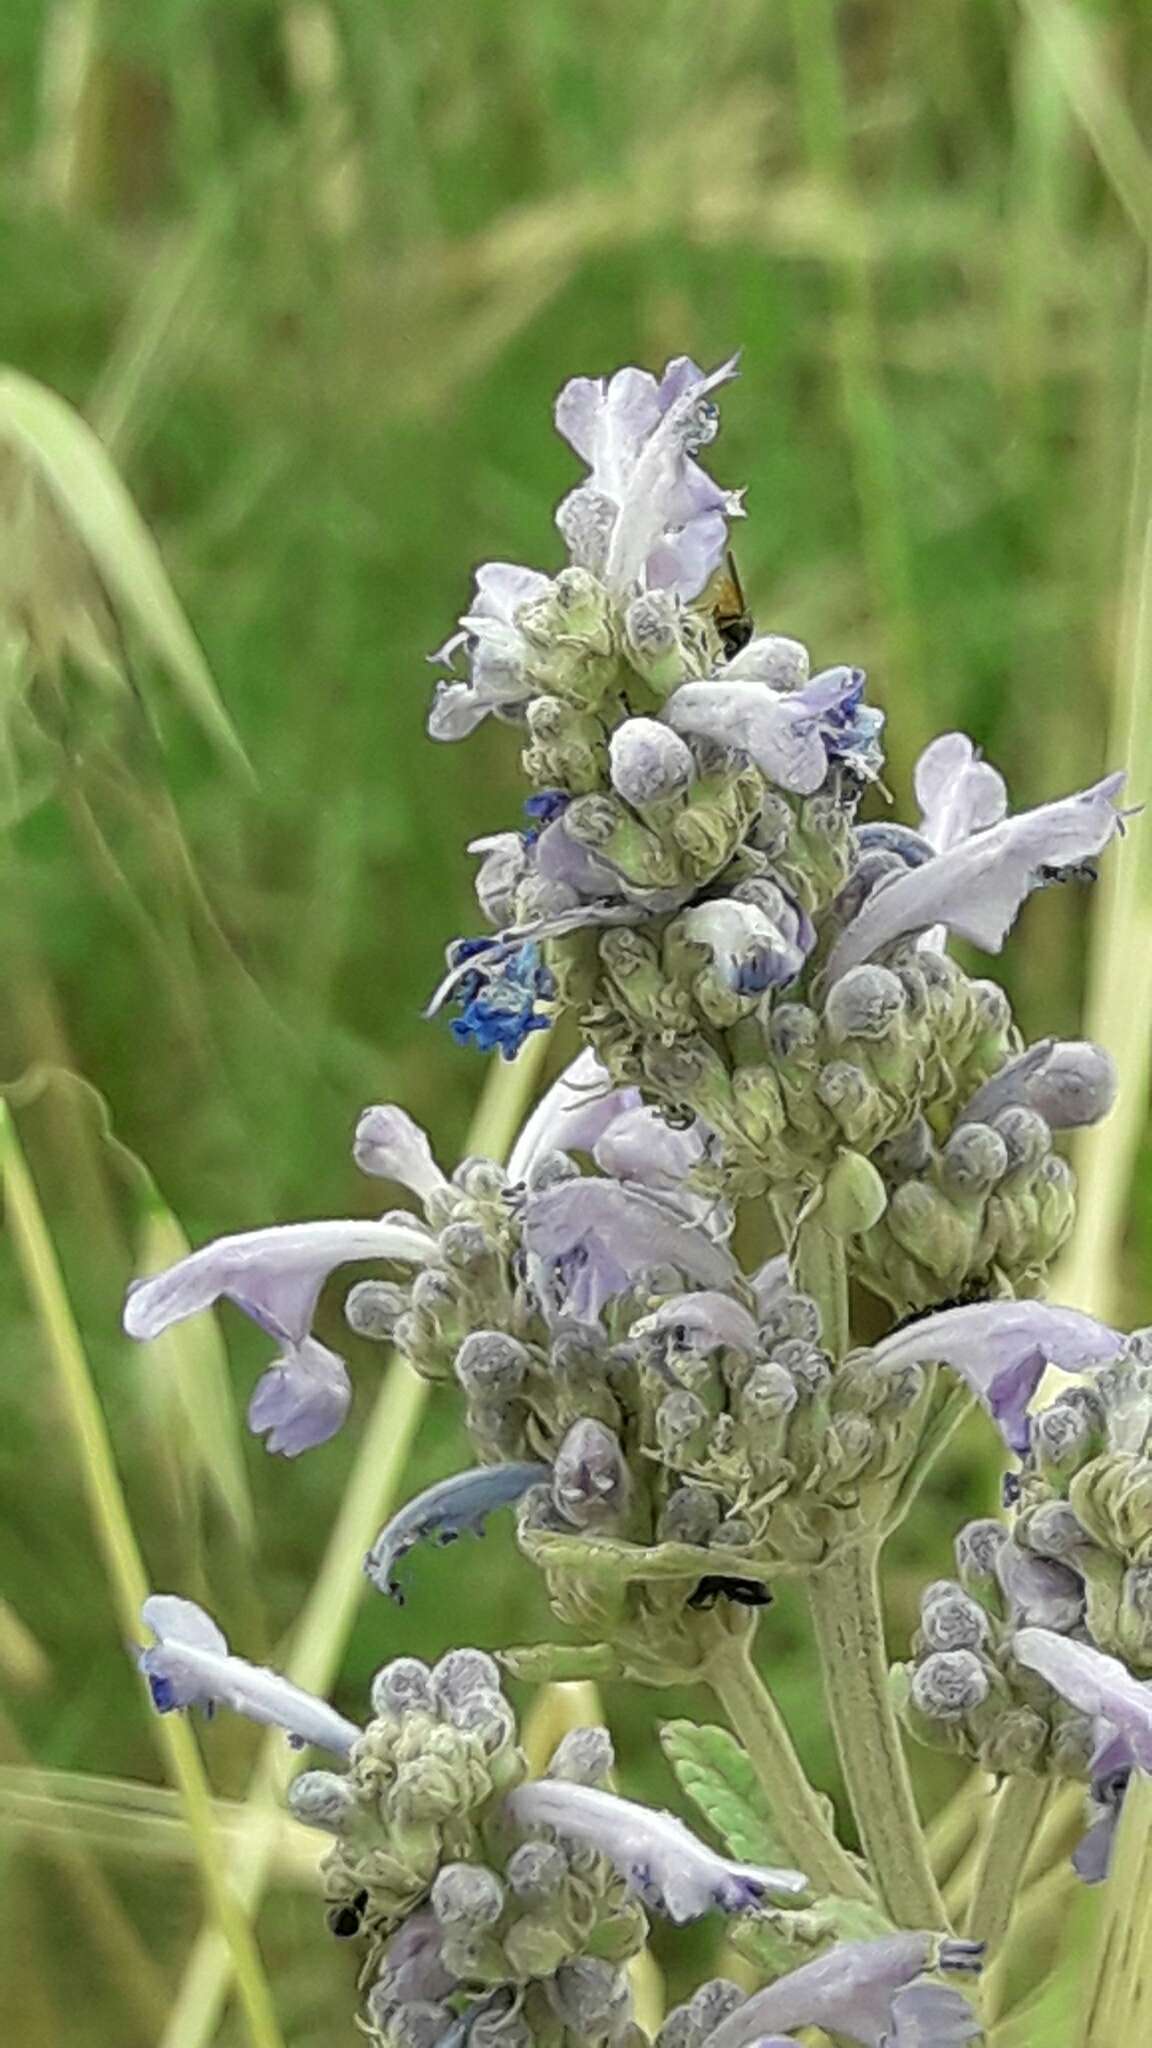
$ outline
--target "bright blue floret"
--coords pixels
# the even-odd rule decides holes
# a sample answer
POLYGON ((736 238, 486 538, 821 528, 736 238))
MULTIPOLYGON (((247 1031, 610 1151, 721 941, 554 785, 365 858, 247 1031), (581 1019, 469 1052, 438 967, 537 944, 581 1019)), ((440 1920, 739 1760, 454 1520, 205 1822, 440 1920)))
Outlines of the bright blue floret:
POLYGON ((534 844, 544 829, 563 813, 571 800, 567 792, 556 789, 545 789, 528 797, 523 804, 524 811, 531 823, 521 836, 526 847, 534 844))
POLYGON ((510 1061, 532 1032, 550 1027, 551 1014, 536 1007, 552 1001, 556 990, 553 976, 543 962, 538 943, 526 940, 516 951, 486 967, 481 964, 483 953, 493 950, 494 941, 481 939, 459 941, 454 949, 455 963, 475 957, 478 966, 462 978, 455 992, 462 1013, 450 1023, 456 1042, 475 1045, 482 1052, 497 1050, 510 1061))

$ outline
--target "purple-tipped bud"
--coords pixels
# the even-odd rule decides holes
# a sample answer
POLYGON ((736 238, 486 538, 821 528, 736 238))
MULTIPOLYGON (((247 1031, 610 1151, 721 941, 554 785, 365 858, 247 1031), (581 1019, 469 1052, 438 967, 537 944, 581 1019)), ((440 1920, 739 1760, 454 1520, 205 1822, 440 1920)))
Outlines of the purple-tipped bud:
POLYGON ((980 1197, 990 1191, 1007 1172, 1009 1163, 1008 1149, 1002 1135, 987 1123, 969 1122, 954 1131, 944 1147, 941 1157, 941 1174, 946 1191, 961 1197, 980 1197))
POLYGON ((371 1700, 374 1712, 382 1718, 398 1717, 412 1710, 430 1710, 432 1702, 430 1669, 424 1662, 414 1657, 404 1656, 394 1659, 379 1670, 372 1681, 371 1700))
POLYGON ((530 1356, 525 1346, 504 1333, 492 1331, 474 1331, 465 1339, 456 1356, 455 1373, 461 1385, 469 1395, 484 1397, 514 1393, 522 1384, 528 1371, 530 1356))
POLYGON ((994 1116, 992 1125, 1006 1147, 1009 1170, 1015 1172, 1029 1171, 1039 1165, 1051 1151, 1052 1136, 1050 1127, 1037 1112, 1022 1105, 1014 1105, 1000 1111, 994 1116))
POLYGON ((577 2040, 595 2042, 615 2038, 627 2024, 631 2010, 628 1978, 623 1970, 596 1957, 582 1956, 562 1965, 545 1985, 549 2001, 564 2025, 577 2040))
POLYGON ((610 774, 613 787, 624 800, 639 810, 685 791, 696 778, 696 765, 690 746, 667 726, 648 718, 636 717, 625 721, 613 731, 609 747, 610 774))
POLYGON ((570 1865, 564 1852, 558 1845, 537 1841, 529 1841, 520 1845, 509 1858, 505 1870, 506 1881, 514 1896, 524 1905, 531 1906, 546 1904, 554 1898, 567 1881, 570 1865))
POLYGON ((830 989, 825 1004, 825 1022, 834 1042, 849 1037, 879 1040, 884 1038, 907 1009, 907 995, 898 975, 882 967, 865 965, 854 968, 839 978, 830 989))
POLYGON ((962 1527, 956 1536, 954 1546, 958 1575, 966 1591, 973 1593, 991 1590, 998 1585, 996 1569, 1000 1552, 1009 1539, 1009 1532, 1003 1524, 992 1518, 972 1520, 962 1527))
POLYGON ((959 1720, 985 1701, 989 1688, 988 1679, 978 1657, 969 1649, 960 1649, 953 1651, 938 1651, 928 1656, 914 1671, 911 1683, 911 1696, 914 1706, 926 1717, 945 1720, 959 1720))
POLYGON ((576 1527, 591 1528, 617 1522, 626 1511, 631 1497, 631 1480, 617 1437, 603 1424, 593 1418, 582 1418, 572 1425, 559 1447, 553 1470, 553 1496, 558 1508, 576 1527))
POLYGON ((288 1806, 294 1817, 304 1824, 338 1834, 357 1806, 356 1793, 346 1778, 329 1771, 315 1770, 302 1773, 291 1784, 288 1791, 288 1806))
POLYGON ((660 1517, 657 1534, 660 1541, 685 1543, 696 1546, 706 1546, 713 1536, 721 1519, 721 1509, 716 1494, 701 1485, 690 1483, 675 1489, 670 1495, 660 1517))
POLYGON ((437 1706, 442 1708, 457 1705, 477 1693, 499 1693, 501 1689, 501 1674, 495 1660, 488 1653, 472 1648, 461 1648, 446 1653, 433 1668, 431 1675, 431 1691, 437 1706))
POLYGON ((1115 1062, 1105 1049, 1090 1042, 1047 1040, 1031 1046, 987 1081, 966 1106, 964 1120, 986 1120, 1009 1106, 1023 1106, 1041 1115, 1052 1129, 1063 1130, 1095 1124, 1108 1114, 1115 1100, 1119 1080, 1115 1062))
POLYGON ((392 1342, 398 1321, 409 1311, 410 1290, 392 1282, 366 1280, 356 1284, 349 1292, 344 1305, 345 1320, 357 1335, 376 1342, 392 1342))
POLYGON ((922 1608, 920 1628, 927 1648, 931 1651, 979 1650, 987 1638, 989 1625, 984 1609, 959 1587, 941 1581, 929 1601, 926 1595, 922 1608))
POLYGON ((499 1919, 503 1910, 505 1897, 504 1887, 497 1875, 485 1866, 466 1862, 443 1864, 436 1877, 431 1892, 432 1909, 440 1926, 447 1930, 479 1930, 493 1926, 499 1919))
POLYGON ((606 1784, 613 1770, 615 1759, 611 1736, 606 1728, 598 1726, 574 1728, 566 1733, 554 1751, 547 1767, 546 1776, 584 1785, 606 1784))

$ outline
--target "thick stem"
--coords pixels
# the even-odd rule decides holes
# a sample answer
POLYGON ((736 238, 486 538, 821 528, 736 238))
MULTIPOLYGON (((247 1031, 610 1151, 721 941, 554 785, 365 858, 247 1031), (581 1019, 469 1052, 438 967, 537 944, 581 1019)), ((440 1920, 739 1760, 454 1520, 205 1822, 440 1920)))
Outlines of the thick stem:
POLYGON ((1051 1781, 1039 1776, 1020 1775, 1007 1779, 996 1798, 995 1814, 983 1842, 975 1873, 965 1932, 970 1938, 985 1941, 990 1959, 999 1949, 1020 1896, 1023 1874, 1051 1788, 1051 1781))
POLYGON ((863 1845, 880 1899, 895 1922, 908 1929, 944 1929, 947 1924, 917 1813, 898 1726, 890 1701, 887 1663, 877 1582, 875 1545, 870 1542, 839 1554, 810 1576, 807 1583, 828 1705, 844 1774, 863 1845))
POLYGON ((745 1749, 761 1783, 786 1854, 806 1873, 815 1891, 864 1900, 871 1899, 871 1891, 863 1872, 835 1836, 830 1804, 811 1786, 804 1772, 779 1709, 752 1662, 747 1642, 720 1633, 707 1663, 707 1680, 745 1749))

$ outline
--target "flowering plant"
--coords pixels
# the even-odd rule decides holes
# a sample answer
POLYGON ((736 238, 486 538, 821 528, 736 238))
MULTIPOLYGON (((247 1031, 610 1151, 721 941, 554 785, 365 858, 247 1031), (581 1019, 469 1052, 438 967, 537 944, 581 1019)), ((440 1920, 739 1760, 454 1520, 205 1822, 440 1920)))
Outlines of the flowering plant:
POLYGON ((734 1967, 663 2019, 659 2048, 783 2048, 806 2026, 870 2048, 945 2048, 983 2038, 981 1963, 1000 1952, 1037 1827, 1059 1780, 1080 1783, 1088 1813, 1074 1861, 1087 1883, 1105 1880, 1130 1779, 1152 1765, 1152 1344, 1039 1297, 1076 1203, 1059 1134, 1106 1115, 1116 1087, 1109 1054, 1090 1043, 1022 1042, 1003 991, 950 956, 953 936, 996 954, 1031 890, 1086 875, 1122 826, 1121 776, 1014 815, 1002 780, 960 733, 935 739, 916 766, 917 823, 861 820, 865 799, 883 787, 882 717, 847 664, 813 674, 802 644, 755 628, 732 597, 727 528, 744 508, 700 466, 734 362, 708 374, 680 357, 658 378, 635 368, 565 386, 555 422, 588 470, 556 512, 570 560, 557 576, 490 563, 439 662, 431 735, 457 741, 491 715, 521 736, 526 822, 478 842, 477 898, 489 932, 456 940, 434 1001, 459 1041, 513 1060, 529 1037, 570 1017, 584 1044, 529 1116, 506 1164, 470 1157, 445 1174, 423 1133, 393 1104, 365 1109, 354 1138, 358 1166, 413 1198, 376 1219, 292 1223, 216 1241, 132 1288, 125 1325, 142 1340, 225 1297, 279 1347, 248 1408, 269 1449, 293 1459, 339 1430, 351 1402, 344 1361, 311 1333, 319 1290, 335 1267, 373 1260, 401 1277, 359 1279, 345 1301, 349 1327, 460 1390, 476 1465, 415 1497, 384 1527, 364 1563, 373 1587, 402 1601, 405 1554, 515 1510, 520 1551, 546 1580, 560 1640, 384 1664, 364 1727, 231 1651, 216 1624, 188 1599, 154 1594, 141 1664, 158 1711, 224 1704, 336 1759, 295 1779, 292 1811, 333 1838, 325 1866, 330 1927, 363 1943, 364 2028, 388 2048, 641 2043, 626 1967, 646 1942, 649 1919, 725 1915, 734 1967), (667 1754, 716 1841, 615 1793, 607 1731, 573 1730, 531 1780, 502 1676, 702 1683, 729 1726, 668 1725, 667 1754), (926 1586, 910 1662, 888 1672, 877 1590, 878 1559, 943 1445, 975 1403, 1003 1442, 1005 1518, 971 1522, 956 1535, 956 1578, 926 1586), (803 1582, 860 1844, 850 1849, 802 1768, 752 1648, 780 1578, 803 1582), (967 1924, 951 1927, 908 1781, 903 1734, 968 1756, 999 1789, 967 1924), (738 1209, 755 1205, 776 1248, 749 1271, 731 1243, 738 1209))

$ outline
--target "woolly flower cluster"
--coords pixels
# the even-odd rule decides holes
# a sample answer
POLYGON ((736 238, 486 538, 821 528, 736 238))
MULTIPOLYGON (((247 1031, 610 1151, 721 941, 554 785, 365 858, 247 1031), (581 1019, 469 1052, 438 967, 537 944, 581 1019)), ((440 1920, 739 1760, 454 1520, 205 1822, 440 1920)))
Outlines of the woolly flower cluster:
MULTIPOLYGON (((462 740, 490 715, 518 732, 529 789, 523 824, 476 842, 482 933, 455 940, 431 1008, 449 1007, 457 1040, 507 1057, 564 1013, 584 1044, 528 1118, 506 1166, 474 1157, 445 1173, 423 1131, 391 1103, 365 1109, 353 1140, 361 1171, 403 1191, 409 1206, 371 1217, 299 1222, 220 1239, 132 1288, 125 1326, 141 1340, 226 1299, 277 1347, 250 1400, 250 1426, 289 1459, 332 1437, 352 1400, 346 1363, 313 1329, 320 1293, 337 1267, 371 1265, 345 1298, 347 1325, 460 1390, 476 1463, 404 1505, 365 1559, 375 1588, 402 1600, 413 1547, 453 1541, 507 1507, 573 1641, 508 1654, 521 1677, 577 1671, 664 1683, 706 1675, 718 1644, 743 1649, 779 1575, 809 1576, 900 1522, 938 1445, 974 1398, 1003 1438, 1012 1521, 972 1523, 957 1539, 956 1578, 926 1588, 911 1660, 893 1678, 907 1727, 1002 1774, 1069 1775, 1091 1783, 1094 1825, 1077 1855, 1083 1875, 1102 1875, 1129 1773, 1152 1763, 1152 1342, 1036 1296, 1074 1220, 1075 1190, 1061 1135, 1107 1115, 1117 1082, 1108 1052, 1088 1042, 1023 1041, 1001 988, 955 963, 953 937, 995 954, 1034 889, 1086 878, 1122 826, 1119 775, 1023 813, 963 733, 943 733, 919 757, 912 823, 861 814, 882 773, 882 720, 851 663, 813 670, 800 642, 753 626, 726 562, 729 523, 743 507, 697 460, 719 430, 715 395, 736 373, 677 359, 658 377, 634 368, 565 386, 555 423, 588 470, 556 512, 569 562, 554 576, 500 562, 481 567, 431 708, 433 737, 462 740), (733 1249, 738 1204, 754 1201, 762 1256, 742 1263, 733 1249), (1035 1413, 1050 1365, 1077 1382, 1035 1413), (868 1300, 872 1341, 853 1344, 848 1310, 868 1300)), ((673 1820, 616 1798, 604 1732, 584 1731, 530 1784, 495 1664, 476 1650, 384 1667, 365 1730, 236 1656, 201 1610, 164 1595, 145 1611, 158 1639, 141 1660, 159 1711, 220 1701, 338 1754, 344 1767, 297 1780, 293 1810, 334 1837, 326 1868, 333 1931, 364 1937, 367 2025, 389 2048, 639 2042, 623 1967, 645 1939, 648 1911, 681 1921, 708 1910, 780 1916, 801 1874, 727 1861, 673 1820)), ((979 2034, 968 1998, 939 1975, 975 1965, 975 1948, 914 1929, 836 1945, 750 1997, 715 1979, 664 2021, 658 2048, 783 2048, 808 2024, 875 2048, 953 2048, 979 2034)), ((833 1841, 840 1880, 869 1883, 833 1841)))

